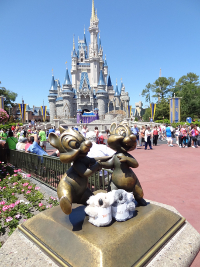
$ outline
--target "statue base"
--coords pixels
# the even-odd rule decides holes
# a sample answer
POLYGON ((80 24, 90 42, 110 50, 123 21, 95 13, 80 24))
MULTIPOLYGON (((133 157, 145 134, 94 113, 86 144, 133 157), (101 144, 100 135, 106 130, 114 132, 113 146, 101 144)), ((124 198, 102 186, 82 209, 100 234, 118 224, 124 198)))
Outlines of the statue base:
POLYGON ((155 253, 184 223, 185 219, 171 211, 153 204, 149 204, 144 207, 137 207, 133 218, 124 222, 117 222, 113 220, 109 226, 103 227, 98 227, 94 226, 88 222, 88 218, 84 211, 85 206, 76 204, 73 204, 73 212, 68 216, 64 214, 59 206, 50 209, 40 213, 22 224, 18 227, 22 232, 42 249, 51 257, 63 266, 93 266, 97 267, 128 266, 143 266, 155 253))

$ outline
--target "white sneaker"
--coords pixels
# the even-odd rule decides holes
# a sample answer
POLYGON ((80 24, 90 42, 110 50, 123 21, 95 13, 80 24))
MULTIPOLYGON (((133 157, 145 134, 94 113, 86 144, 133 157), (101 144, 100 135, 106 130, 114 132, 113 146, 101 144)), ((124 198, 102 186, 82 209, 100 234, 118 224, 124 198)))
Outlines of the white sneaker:
POLYGON ((171 147, 174 147, 172 146, 174 145, 170 144, 171 147))
POLYGON ((192 146, 192 148, 195 148, 195 146, 192 146))
POLYGON ((188 146, 185 146, 185 148, 188 148, 188 146))
POLYGON ((181 147, 183 146, 179 145, 180 148, 183 148, 181 147))

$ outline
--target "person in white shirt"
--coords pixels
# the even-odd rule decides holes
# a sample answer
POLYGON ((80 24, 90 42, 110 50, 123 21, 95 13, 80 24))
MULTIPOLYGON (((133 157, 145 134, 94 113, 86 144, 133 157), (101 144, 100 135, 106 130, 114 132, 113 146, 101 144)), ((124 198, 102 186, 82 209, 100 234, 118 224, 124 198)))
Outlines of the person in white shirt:
POLYGON ((88 132, 88 129, 86 125, 83 125, 82 131, 81 132, 84 137, 86 137, 86 133, 88 132))
POLYGON ((16 145, 16 150, 25 151, 25 148, 27 141, 28 143, 28 139, 21 136, 20 135, 19 141, 16 145))
POLYGON ((149 148, 152 149, 151 142, 152 135, 152 131, 150 130, 150 126, 147 126, 147 128, 145 132, 145 150, 147 150, 147 145, 149 145, 149 148))

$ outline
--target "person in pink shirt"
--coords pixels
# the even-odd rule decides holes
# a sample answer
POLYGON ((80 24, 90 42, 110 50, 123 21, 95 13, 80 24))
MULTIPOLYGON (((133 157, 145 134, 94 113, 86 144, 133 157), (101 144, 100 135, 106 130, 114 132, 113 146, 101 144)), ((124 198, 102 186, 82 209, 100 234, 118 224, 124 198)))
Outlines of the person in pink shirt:
POLYGON ((190 133, 191 139, 191 146, 192 148, 196 148, 197 146, 197 140, 195 125, 193 125, 192 124, 190 133))
POLYGON ((25 146, 25 151, 27 151, 29 147, 34 141, 34 137, 33 136, 29 136, 28 138, 28 142, 25 146))

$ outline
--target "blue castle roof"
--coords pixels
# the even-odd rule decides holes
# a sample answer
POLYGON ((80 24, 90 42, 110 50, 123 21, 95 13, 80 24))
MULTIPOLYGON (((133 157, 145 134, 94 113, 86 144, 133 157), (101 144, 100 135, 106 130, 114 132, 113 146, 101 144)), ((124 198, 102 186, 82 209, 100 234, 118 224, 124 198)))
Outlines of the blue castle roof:
POLYGON ((71 85, 71 82, 69 76, 68 70, 66 67, 66 73, 64 83, 64 85, 71 85))
POLYGON ((107 87, 108 86, 112 86, 112 84, 111 79, 109 74, 108 81, 107 87))
POLYGON ((54 75, 52 75, 51 85, 50 90, 57 90, 57 84, 56 84, 54 79, 54 75))
POLYGON ((116 87, 114 96, 119 96, 120 95, 118 89, 118 85, 116 83, 116 87))
POLYGON ((106 85, 104 81, 102 70, 100 70, 99 82, 98 85, 102 85, 105 86, 106 85))

